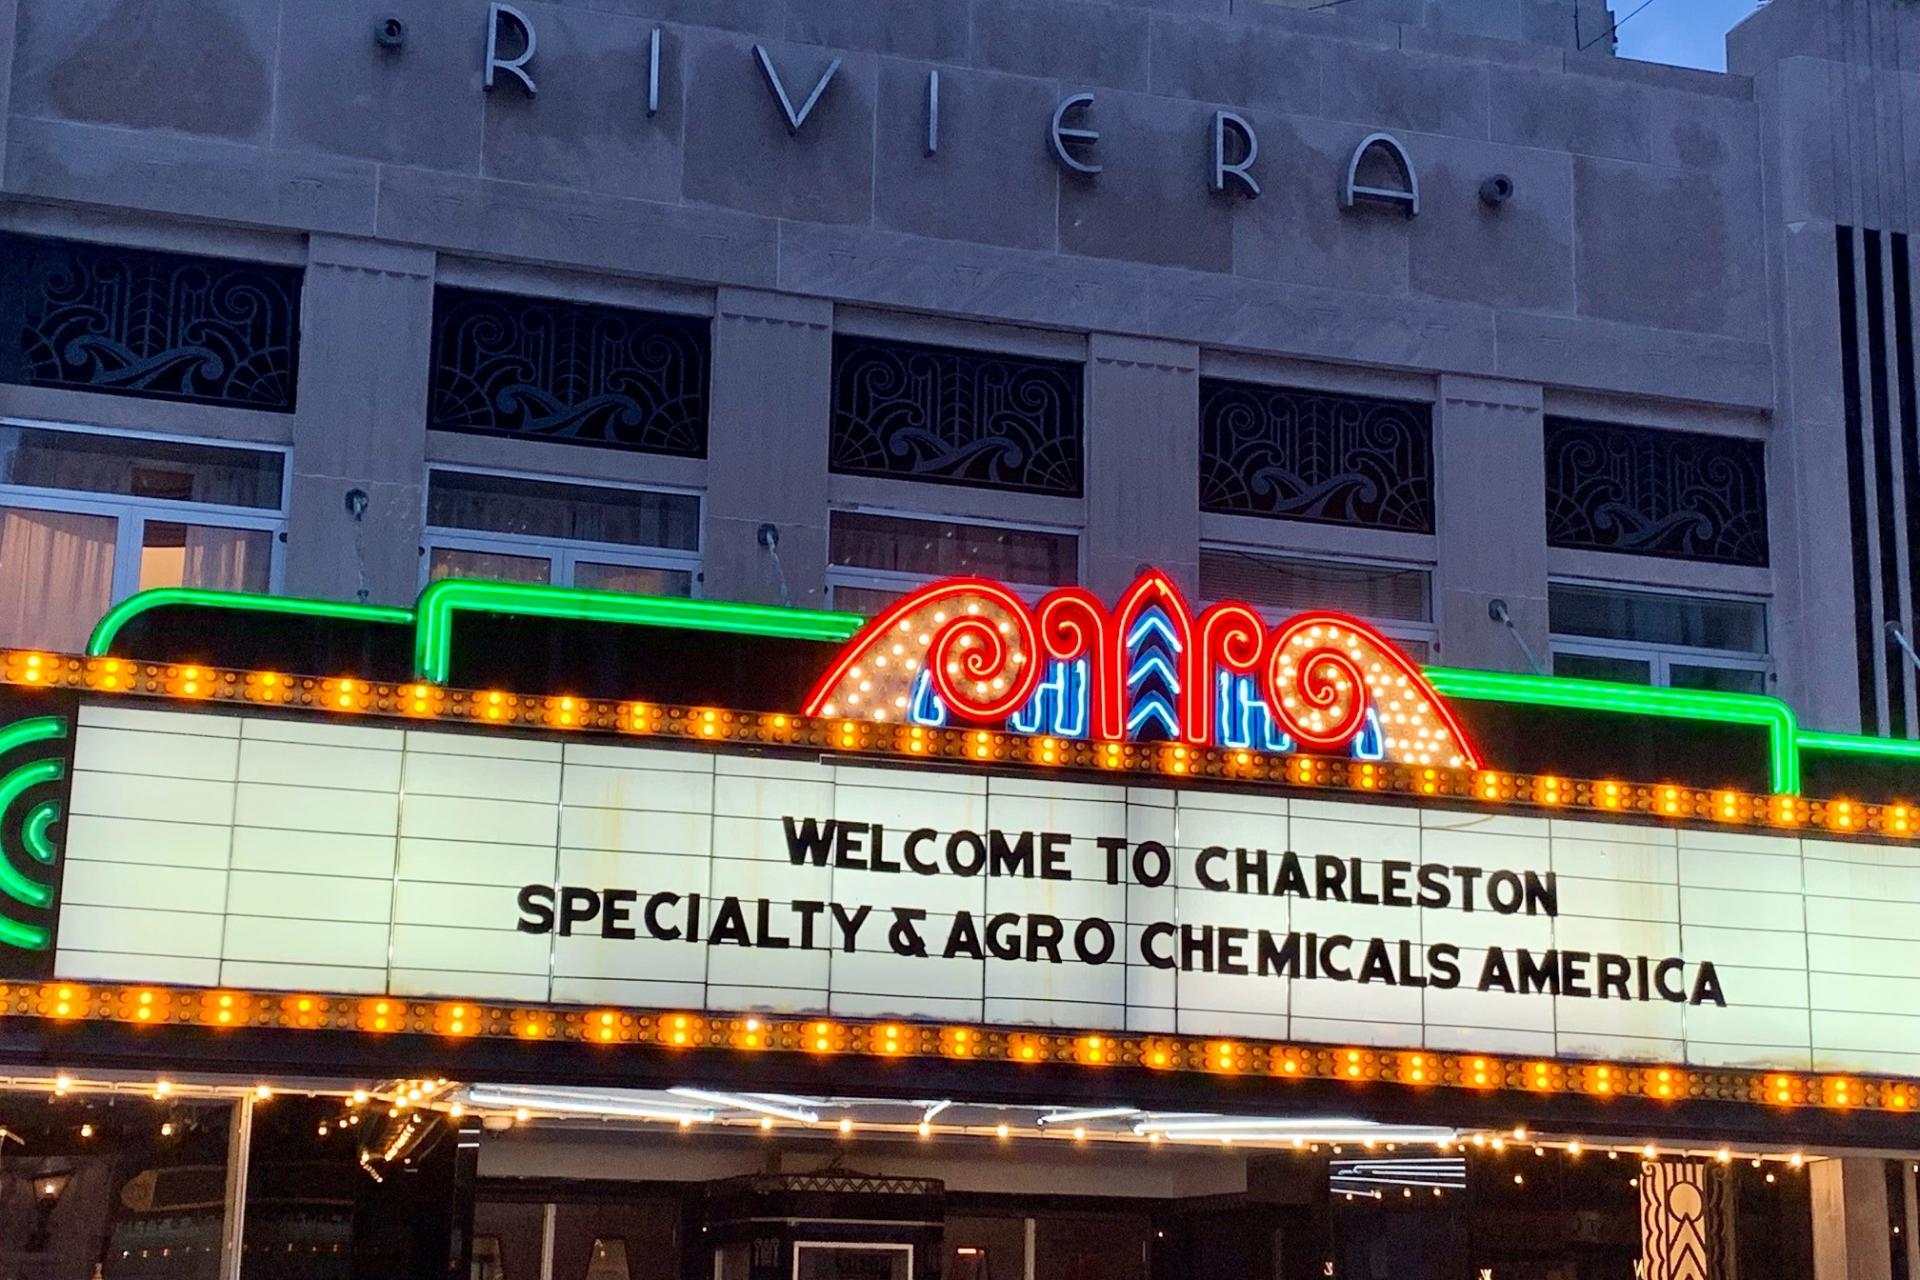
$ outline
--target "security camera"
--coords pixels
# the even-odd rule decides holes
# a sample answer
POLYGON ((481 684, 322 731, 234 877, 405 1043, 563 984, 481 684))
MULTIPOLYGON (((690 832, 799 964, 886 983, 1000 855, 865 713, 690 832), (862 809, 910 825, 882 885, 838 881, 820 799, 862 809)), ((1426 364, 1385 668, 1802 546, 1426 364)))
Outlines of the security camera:
POLYGON ((405 23, 399 17, 389 16, 376 21, 374 28, 376 42, 384 49, 398 49, 404 46, 406 35, 405 23))
POLYGON ((1478 190, 1481 202, 1489 207, 1497 208, 1512 199, 1515 193, 1515 187, 1512 178, 1506 174, 1495 174, 1485 179, 1478 190))

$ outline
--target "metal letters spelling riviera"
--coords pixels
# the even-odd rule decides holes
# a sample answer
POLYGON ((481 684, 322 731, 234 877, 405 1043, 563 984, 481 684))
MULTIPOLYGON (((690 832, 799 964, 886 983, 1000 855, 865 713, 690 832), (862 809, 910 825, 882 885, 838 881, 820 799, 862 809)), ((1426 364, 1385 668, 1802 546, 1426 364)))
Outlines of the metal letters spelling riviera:
MULTIPOLYGON (((1372 133, 1350 153, 1340 190, 1340 206, 1348 211, 1364 206, 1397 209, 1410 218, 1419 213, 1419 182, 1413 159, 1403 144, 1387 133, 1372 133)), ((1247 116, 1230 110, 1215 110, 1207 123, 1208 188, 1218 196, 1259 197, 1262 188, 1253 171, 1260 149, 1256 128, 1247 116)), ((537 91, 531 69, 539 42, 533 19, 514 5, 496 0, 488 5, 482 88, 492 91, 501 72, 514 77, 530 99, 537 91), (519 53, 502 57, 503 48, 518 45, 519 53)), ((1081 181, 1097 178, 1106 166, 1095 156, 1103 133, 1091 125, 1097 95, 1080 90, 1064 96, 1052 111, 1043 140, 1061 171, 1081 181)), ((834 56, 798 106, 766 45, 755 44, 750 51, 789 135, 798 136, 840 72, 843 59, 834 56)), ((649 119, 658 113, 661 101, 662 29, 649 32, 644 112, 649 119)), ((924 156, 934 157, 941 149, 940 76, 937 70, 927 73, 924 156)))

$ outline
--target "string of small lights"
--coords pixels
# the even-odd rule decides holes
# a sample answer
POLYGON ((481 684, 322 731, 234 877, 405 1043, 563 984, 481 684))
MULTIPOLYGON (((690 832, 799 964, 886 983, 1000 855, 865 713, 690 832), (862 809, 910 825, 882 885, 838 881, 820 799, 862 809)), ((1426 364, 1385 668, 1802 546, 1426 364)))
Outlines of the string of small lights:
POLYGON ((102 694, 309 710, 321 713, 657 739, 713 745, 730 744, 1034 769, 1129 774, 1372 795, 1403 795, 1547 812, 1585 812, 1778 831, 1808 829, 1840 835, 1909 840, 1920 834, 1920 808, 1904 803, 1886 804, 1697 788, 1673 784, 1571 778, 1156 743, 1100 741, 759 712, 449 688, 437 685, 374 683, 351 677, 330 678, 10 650, 0 653, 0 683, 27 687, 79 689, 102 694))
POLYGON ((663 1010, 555 1008, 491 1003, 55 982, 0 985, 0 1017, 211 1029, 261 1028, 532 1042, 580 1042, 607 1047, 652 1046, 677 1051, 771 1052, 821 1057, 845 1056, 1137 1068, 1208 1075, 1367 1082, 1404 1087, 1678 1102, 1692 1100, 1908 1114, 1920 1107, 1920 1083, 1852 1075, 1533 1059, 1505 1055, 1288 1044, 1205 1037, 1129 1033, 1021 1030, 986 1026, 703 1015, 663 1010))
MULTIPOLYGON (((400 1162, 426 1132, 430 1118, 472 1119, 493 1132, 539 1122, 608 1120, 664 1133, 739 1131, 769 1136, 815 1135, 829 1139, 962 1139, 971 1141, 1255 1150, 1334 1158, 1356 1155, 1411 1158, 1429 1153, 1515 1169, 1513 1181, 1524 1184, 1525 1157, 1627 1161, 1690 1160, 1763 1170, 1769 1183, 1781 1172, 1796 1172, 1827 1157, 1796 1149, 1738 1148, 1725 1144, 1633 1142, 1616 1137, 1583 1138, 1531 1133, 1525 1126, 1464 1132, 1430 1142, 1375 1138, 1332 1140, 1276 1133, 1269 1136, 1188 1134, 1142 1126, 1114 1128, 1038 1123, 943 1123, 935 1116, 913 1120, 891 1121, 830 1116, 681 1114, 644 1118, 612 1106, 597 1116, 590 1105, 544 1106, 532 1095, 514 1105, 482 1105, 470 1100, 469 1088, 443 1077, 392 1080, 366 1088, 257 1084, 85 1079, 63 1074, 52 1077, 0 1077, 0 1093, 23 1093, 65 1099, 97 1094, 167 1103, 253 1100, 256 1107, 283 1095, 330 1099, 340 1104, 338 1114, 317 1124, 316 1138, 354 1134, 364 1123, 386 1122, 378 1144, 361 1154, 362 1166, 400 1162)), ((92 1123, 80 1123, 74 1131, 83 1140, 95 1137, 92 1123)), ((171 1136, 175 1121, 162 1122, 161 1136, 171 1136)))

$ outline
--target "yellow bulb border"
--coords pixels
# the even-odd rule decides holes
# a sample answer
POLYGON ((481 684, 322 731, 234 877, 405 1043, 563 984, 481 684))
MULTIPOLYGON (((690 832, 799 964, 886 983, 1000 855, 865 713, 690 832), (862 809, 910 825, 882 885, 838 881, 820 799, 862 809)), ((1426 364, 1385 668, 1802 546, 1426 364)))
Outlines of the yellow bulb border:
MULTIPOLYGON (((1708 1069, 1666 1064, 1604 1063, 1493 1054, 1334 1047, 1219 1038, 1033 1030, 942 1024, 699 1015, 668 1010, 569 1010, 495 1003, 50 982, 0 985, 0 1017, 214 1029, 260 1028, 587 1043, 835 1055, 1130 1067, 1211 1075, 1390 1083, 1407 1087, 1672 1101, 1695 1100, 1910 1114, 1920 1105, 1920 1084, 1846 1074, 1708 1069)), ((1104 742, 664 704, 455 689, 433 685, 0 650, 0 684, 120 697, 304 711, 345 718, 365 717, 703 744, 807 749, 839 754, 1295 788, 1336 794, 1446 799, 1536 812, 1646 818, 1728 827, 1912 840, 1920 823, 1915 806, 1397 764, 1155 743, 1104 742)))
POLYGON ((710 744, 797 748, 848 755, 1210 782, 1352 794, 1453 800, 1544 813, 1640 817, 1726 829, 1798 831, 1909 842, 1920 836, 1920 804, 1860 802, 1650 783, 1359 761, 1348 758, 1155 743, 1112 742, 667 704, 458 689, 423 683, 394 683, 5 649, 0 652, 0 684, 180 701, 300 710, 344 717, 371 717, 710 744))
POLYGON ((817 1061, 844 1057, 1136 1069, 1222 1078, 1386 1084, 1412 1089, 1675 1103, 1694 1101, 1749 1104, 1785 1112, 1800 1109, 1912 1115, 1920 1104, 1920 1083, 1850 1074, 1741 1070, 1654 1064, 1530 1058, 1520 1055, 1270 1042, 1232 1038, 1114 1032, 1032 1030, 975 1024, 702 1014, 668 1009, 568 1008, 488 1002, 51 981, 0 985, 0 1018, 200 1030, 217 1035, 241 1029, 435 1037, 442 1042, 494 1041, 591 1045, 612 1052, 636 1046, 692 1054, 795 1054, 817 1061))

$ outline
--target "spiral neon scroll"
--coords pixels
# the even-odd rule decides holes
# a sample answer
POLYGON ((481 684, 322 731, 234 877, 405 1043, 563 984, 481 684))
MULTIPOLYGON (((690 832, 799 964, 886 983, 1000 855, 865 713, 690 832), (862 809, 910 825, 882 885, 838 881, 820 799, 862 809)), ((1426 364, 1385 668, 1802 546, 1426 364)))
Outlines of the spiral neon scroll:
POLYGON ((49 946, 51 905, 55 894, 50 878, 59 853, 53 832, 61 817, 56 787, 66 773, 63 758, 45 753, 47 745, 67 736, 67 722, 58 716, 36 716, 0 726, 0 948, 42 952, 49 946))
POLYGON ((1042 676, 1035 620, 1024 602, 1006 588, 982 579, 952 579, 915 591, 875 618, 855 636, 808 696, 806 714, 902 722, 917 700, 925 702, 929 687, 943 705, 967 720, 986 723, 1003 721, 1026 703, 1042 676))
POLYGON ((1249 709, 1268 719, 1261 742, 1322 752, 1346 749, 1398 763, 1479 768, 1480 757, 1449 707, 1411 660, 1368 624, 1332 611, 1299 615, 1272 629, 1247 604, 1220 602, 1197 614, 1166 575, 1149 570, 1110 608, 1081 587, 1061 588, 1030 605, 1004 586, 976 578, 934 583, 903 598, 860 631, 816 684, 803 709, 810 715, 943 725, 951 719, 1023 732, 1109 740, 1167 738, 1198 745, 1224 745, 1222 725, 1234 723, 1244 739, 1249 709))
POLYGON ((1279 628, 1269 640, 1264 684, 1269 707, 1284 730, 1309 749, 1328 750, 1348 744, 1363 729, 1369 711, 1379 720, 1385 758, 1400 763, 1478 768, 1481 761, 1454 714, 1416 666, 1388 640, 1362 622, 1337 612, 1298 615, 1279 628))

